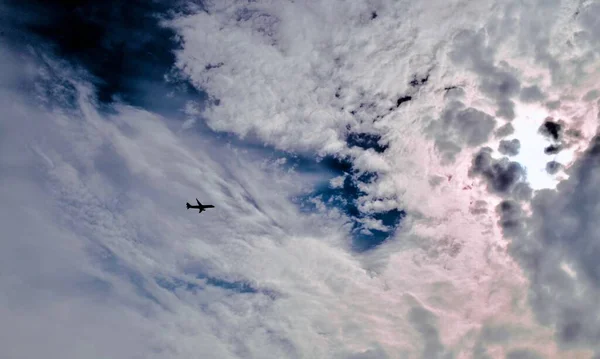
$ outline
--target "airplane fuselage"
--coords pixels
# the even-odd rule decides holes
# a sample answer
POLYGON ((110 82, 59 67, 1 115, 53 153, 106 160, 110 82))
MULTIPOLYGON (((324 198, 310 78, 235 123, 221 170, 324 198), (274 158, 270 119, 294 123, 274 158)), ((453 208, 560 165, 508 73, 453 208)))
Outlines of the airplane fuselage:
POLYGON ((196 200, 198 204, 197 206, 195 205, 191 205, 188 203, 186 203, 186 208, 188 209, 192 208, 193 209, 197 209, 200 211, 197 213, 200 213, 204 211, 208 208, 214 208, 214 206, 212 205, 202 205, 196 198, 196 200))

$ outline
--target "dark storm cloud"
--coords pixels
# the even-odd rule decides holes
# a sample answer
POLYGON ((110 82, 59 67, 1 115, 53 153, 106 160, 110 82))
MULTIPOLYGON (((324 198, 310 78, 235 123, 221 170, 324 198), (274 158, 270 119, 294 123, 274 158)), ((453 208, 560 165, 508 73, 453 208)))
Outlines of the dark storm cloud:
POLYGON ((483 177, 486 181, 488 185, 488 189, 493 192, 503 195, 510 195, 512 191, 516 188, 517 184, 525 180, 525 170, 519 163, 510 161, 506 157, 499 159, 494 159, 491 155, 492 149, 488 147, 484 147, 473 157, 472 165, 469 171, 470 176, 478 175, 483 177))
POLYGON ((598 220, 600 213, 600 137, 596 137, 581 158, 572 167, 569 178, 561 182, 556 190, 542 190, 536 193, 531 202, 532 215, 522 222, 519 221, 520 211, 513 203, 504 205, 499 211, 503 227, 513 239, 510 250, 526 272, 531 282, 530 302, 538 318, 543 324, 557 326, 556 336, 561 346, 568 347, 584 345, 600 349, 600 312, 596 298, 600 297, 600 266, 597 261, 600 256, 600 229, 598 220), (527 229, 514 231, 515 227, 527 229))
POLYGON ((474 147, 483 144, 488 140, 495 126, 496 122, 493 117, 482 111, 472 108, 466 108, 462 102, 458 101, 452 101, 446 107, 442 113, 440 119, 429 127, 429 131, 433 133, 436 137, 435 145, 445 159, 451 162, 463 146, 474 147))
POLYGON ((503 154, 510 156, 517 156, 520 150, 520 141, 517 139, 513 139, 511 140, 504 140, 500 141, 498 151, 503 154))

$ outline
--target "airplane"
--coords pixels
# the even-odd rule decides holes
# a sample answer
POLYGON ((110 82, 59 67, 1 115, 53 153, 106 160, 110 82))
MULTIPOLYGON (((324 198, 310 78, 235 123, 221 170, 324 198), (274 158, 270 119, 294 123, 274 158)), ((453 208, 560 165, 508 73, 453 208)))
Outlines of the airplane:
POLYGON ((188 209, 192 208, 197 209, 195 208, 199 209, 199 212, 197 213, 200 213, 204 211, 208 208, 214 208, 214 206, 212 205, 202 205, 196 197, 196 200, 198 204, 197 206, 191 205, 188 203, 186 203, 187 210, 188 209))

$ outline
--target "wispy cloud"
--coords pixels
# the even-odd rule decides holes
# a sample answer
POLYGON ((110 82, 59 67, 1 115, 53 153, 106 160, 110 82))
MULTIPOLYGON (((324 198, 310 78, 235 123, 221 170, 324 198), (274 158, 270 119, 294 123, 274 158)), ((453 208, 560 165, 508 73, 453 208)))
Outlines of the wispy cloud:
POLYGON ((10 36, 1 53, 0 189, 2 238, 0 244, 0 308, 5 324, 0 326, 0 351, 8 357, 215 358, 317 357, 322 358, 481 358, 592 357, 597 348, 597 284, 595 212, 596 147, 597 105, 595 58, 599 49, 594 3, 532 1, 525 3, 464 2, 418 3, 319 1, 274 2, 206 1, 199 5, 177 6, 158 31, 158 17, 144 16, 166 8, 122 7, 90 17, 76 28, 114 25, 109 32, 85 40, 105 40, 96 51, 41 46, 53 35, 22 33, 24 43, 41 45, 27 49, 10 36), (529 161, 539 159, 554 165, 543 175, 565 180, 554 189, 534 191, 529 161), (571 158, 528 146, 545 121, 560 124, 560 134, 545 139, 571 158), (196 197, 217 207, 200 215, 185 210, 184 204, 196 197), (111 56, 93 61, 103 51, 112 56, 116 48, 137 61, 116 66, 111 56), (144 15, 141 24, 126 22, 119 16, 137 12, 144 15), (180 43, 164 40, 177 34, 180 43), (131 40, 147 33, 139 44, 131 40))

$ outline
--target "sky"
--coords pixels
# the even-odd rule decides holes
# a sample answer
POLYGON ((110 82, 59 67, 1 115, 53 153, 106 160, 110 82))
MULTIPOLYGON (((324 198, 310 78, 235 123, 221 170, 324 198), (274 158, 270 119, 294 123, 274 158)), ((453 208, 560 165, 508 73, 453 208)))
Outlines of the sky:
POLYGON ((461 359, 600 358, 600 226, 600 139, 598 129, 600 94, 600 2, 548 0, 500 1, 272 0, 26 1, 0 0, 0 227, 0 357, 5 358, 353 358, 461 359), (184 207, 196 199, 216 207, 200 214, 184 207))

